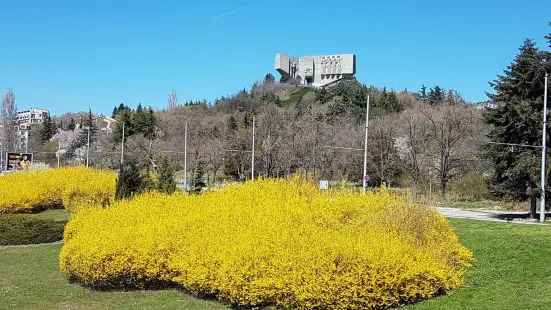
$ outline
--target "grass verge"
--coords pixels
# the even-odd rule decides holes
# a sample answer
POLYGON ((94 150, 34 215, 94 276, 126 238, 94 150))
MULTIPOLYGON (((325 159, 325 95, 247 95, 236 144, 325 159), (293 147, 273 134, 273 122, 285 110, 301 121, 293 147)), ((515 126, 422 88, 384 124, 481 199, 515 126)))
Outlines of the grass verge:
POLYGON ((30 214, 33 216, 47 220, 51 220, 57 222, 64 222, 68 221, 69 217, 69 214, 67 210, 63 209, 51 209, 38 213, 30 214))
POLYGON ((460 238, 462 244, 474 252, 477 262, 472 270, 467 274, 465 286, 452 291, 447 295, 404 308, 408 310, 435 309, 480 309, 547 309, 551 303, 551 297, 548 293, 551 289, 551 266, 548 261, 551 256, 551 249, 548 245, 548 241, 551 234, 551 226, 525 225, 454 219, 450 221, 460 238))
POLYGON ((14 247, 0 247, 0 301, 1 299, 0 309, 143 309, 230 309, 216 302, 200 300, 175 290, 155 291, 101 292, 88 289, 75 284, 70 284, 59 270, 58 256, 62 245, 58 244, 46 245, 14 247))

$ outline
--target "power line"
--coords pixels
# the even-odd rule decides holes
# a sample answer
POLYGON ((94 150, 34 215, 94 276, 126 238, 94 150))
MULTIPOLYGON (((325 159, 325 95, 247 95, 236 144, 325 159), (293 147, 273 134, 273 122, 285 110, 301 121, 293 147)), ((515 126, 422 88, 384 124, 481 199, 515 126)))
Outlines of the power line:
POLYGON ((366 149, 353 148, 347 147, 331 146, 323 146, 323 148, 341 149, 348 150, 360 151, 364 151, 366 149))
POLYGON ((543 148, 542 146, 532 145, 521 144, 509 143, 490 142, 488 142, 486 143, 491 144, 501 145, 510 146, 524 147, 531 148, 539 148, 539 149, 543 148))

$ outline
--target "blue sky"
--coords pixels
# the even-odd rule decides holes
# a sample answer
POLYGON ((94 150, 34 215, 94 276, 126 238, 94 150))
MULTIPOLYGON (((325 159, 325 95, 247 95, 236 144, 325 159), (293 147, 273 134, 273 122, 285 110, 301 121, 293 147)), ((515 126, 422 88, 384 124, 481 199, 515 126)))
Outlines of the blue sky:
POLYGON ((267 1, 228 0, 182 1, 101 0, 89 1, 59 0, 0 0, 0 92, 13 87, 19 109, 34 107, 48 108, 55 116, 65 112, 87 110, 90 106, 93 112, 110 114, 114 106, 122 102, 133 107, 140 103, 157 108, 165 108, 170 90, 176 89, 180 102, 205 98, 210 100, 249 86, 270 71, 279 78, 274 68, 275 53, 294 55, 353 53, 357 54, 357 79, 369 85, 418 91, 422 85, 458 89, 468 101, 486 100, 485 91, 489 91, 488 83, 510 63, 525 38, 533 38, 543 47, 547 45, 543 38, 551 29, 547 24, 551 19, 551 1, 539 0, 514 1, 510 0, 414 1, 289 0, 267 1))

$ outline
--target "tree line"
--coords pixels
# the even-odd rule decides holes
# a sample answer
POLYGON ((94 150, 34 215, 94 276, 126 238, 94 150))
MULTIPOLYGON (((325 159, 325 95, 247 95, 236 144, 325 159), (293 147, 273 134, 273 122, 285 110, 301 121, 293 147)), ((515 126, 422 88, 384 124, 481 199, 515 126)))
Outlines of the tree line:
MULTIPOLYGON (((540 179, 541 167, 541 155, 543 119, 544 85, 545 72, 551 72, 551 32, 545 38, 547 42, 547 49, 538 48, 536 42, 532 39, 526 39, 520 47, 517 55, 511 63, 490 85, 494 89, 494 93, 488 93, 489 98, 503 104, 497 109, 485 112, 485 119, 492 129, 488 135, 493 143, 486 145, 486 153, 494 168, 490 183, 491 193, 496 197, 518 200, 531 200, 531 214, 535 218, 536 208, 536 200, 542 190, 540 179)), ((549 185, 549 165, 547 165, 546 178, 549 185)), ((544 189, 548 196, 551 190, 547 185, 544 189)), ((547 145, 551 145, 548 136, 547 145)))

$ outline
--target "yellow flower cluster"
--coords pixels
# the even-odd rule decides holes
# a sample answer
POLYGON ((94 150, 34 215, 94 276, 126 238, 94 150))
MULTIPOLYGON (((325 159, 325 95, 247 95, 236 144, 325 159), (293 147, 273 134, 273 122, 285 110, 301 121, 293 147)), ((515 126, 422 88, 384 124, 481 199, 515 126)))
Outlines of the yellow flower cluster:
POLYGON ((221 300, 243 306, 273 305, 278 307, 304 309, 383 309, 422 300, 447 291, 462 284, 462 276, 473 261, 472 253, 461 245, 445 218, 428 208, 414 204, 404 195, 396 196, 385 190, 364 195, 345 190, 321 192, 312 184, 298 180, 266 179, 240 185, 232 184, 223 189, 199 195, 174 194, 170 196, 154 193, 140 196, 131 201, 122 201, 109 208, 87 208, 73 216, 65 230, 65 244, 60 254, 60 270, 87 286, 111 288, 159 281, 177 283, 194 294, 216 296, 221 300))
POLYGON ((93 169, 81 166, 55 169, 50 169, 43 171, 22 171, 9 174, 0 178, 0 213, 15 213, 32 212, 51 207, 64 207, 70 211, 81 205, 98 205, 108 199, 113 200, 116 184, 116 174, 112 172, 93 169))

